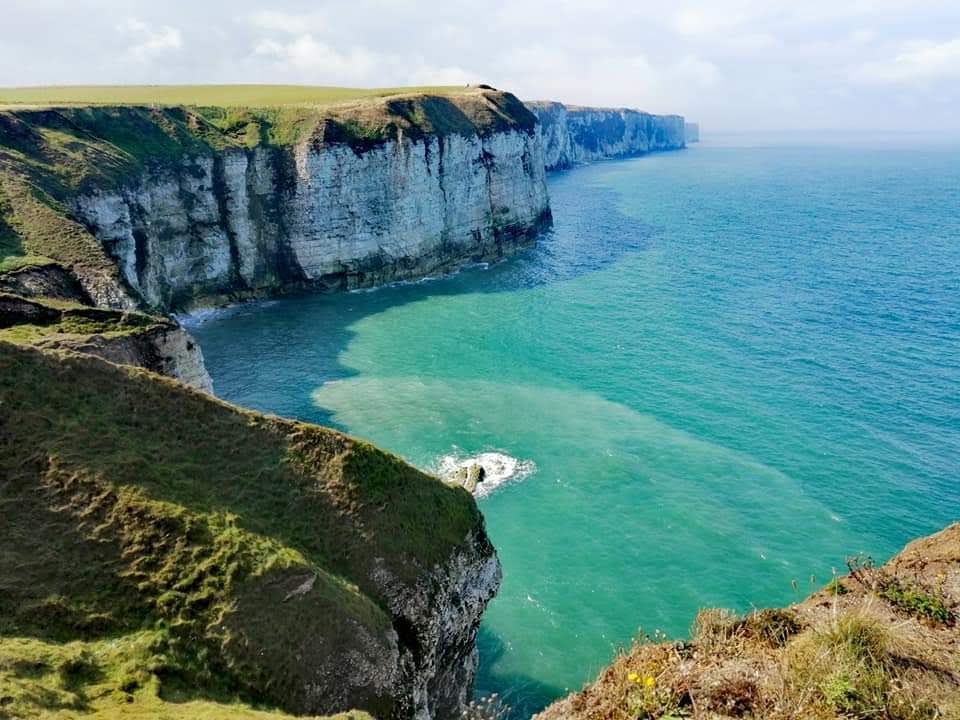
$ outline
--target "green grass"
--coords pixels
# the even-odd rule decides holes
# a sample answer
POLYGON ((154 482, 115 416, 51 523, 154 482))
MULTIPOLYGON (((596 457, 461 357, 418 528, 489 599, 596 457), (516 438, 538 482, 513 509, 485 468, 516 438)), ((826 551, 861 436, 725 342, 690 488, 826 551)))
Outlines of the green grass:
MULTIPOLYGON (((318 667, 332 673, 350 660, 337 650, 358 646, 358 636, 368 635, 371 657, 382 657, 392 620, 375 574, 387 573, 408 587, 449 555, 482 520, 472 499, 365 443, 322 428, 243 411, 145 371, 114 366, 82 356, 23 348, 0 341, 0 612, 0 659, 0 695, 24 717, 80 711, 87 714, 155 703, 251 703, 298 712, 308 705, 305 680, 318 667), (36 666, 29 653, 56 654, 44 667, 58 668, 66 648, 96 659, 96 669, 74 680, 36 666), (292 602, 286 595, 312 577, 313 589, 292 602)), ((383 689, 353 690, 349 705, 389 716, 393 702, 383 689)))
POLYGON ((907 582, 891 576, 882 576, 877 586, 877 595, 885 599, 899 610, 920 620, 927 623, 945 625, 951 624, 955 621, 955 617, 944 596, 936 591, 929 591, 916 584, 907 582))
POLYGON ((322 105, 366 98, 418 93, 442 95, 464 91, 464 86, 420 86, 373 88, 358 88, 294 85, 240 85, 186 85, 54 86, 11 88, 0 88, 0 106, 24 105, 38 107, 58 107, 76 105, 131 105, 247 107, 268 107, 298 105, 322 105))

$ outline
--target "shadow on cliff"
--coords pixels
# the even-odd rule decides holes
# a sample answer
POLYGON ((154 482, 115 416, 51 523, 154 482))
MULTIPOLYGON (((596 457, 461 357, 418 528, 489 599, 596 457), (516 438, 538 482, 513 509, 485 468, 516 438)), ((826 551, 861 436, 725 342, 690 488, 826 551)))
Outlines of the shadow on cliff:
POLYGON ((243 304, 217 312, 208 320, 189 319, 186 324, 201 345, 218 396, 242 406, 346 430, 335 422, 330 412, 313 404, 308 391, 322 384, 349 378, 357 373, 339 361, 355 334, 352 328, 363 319, 399 306, 440 296, 510 292, 566 281, 603 269, 628 254, 650 248, 658 230, 622 212, 617 205, 618 193, 589 181, 595 166, 552 174, 550 188, 554 209, 554 229, 543 234, 535 245, 497 264, 469 267, 453 275, 343 294, 330 295, 303 293, 271 301, 243 304))
POLYGON ((477 643, 480 653, 480 665, 474 687, 475 696, 481 700, 495 693, 500 701, 510 709, 506 720, 526 720, 569 691, 537 680, 523 673, 501 673, 493 671, 493 667, 507 651, 507 646, 499 635, 482 625, 479 632, 477 643))

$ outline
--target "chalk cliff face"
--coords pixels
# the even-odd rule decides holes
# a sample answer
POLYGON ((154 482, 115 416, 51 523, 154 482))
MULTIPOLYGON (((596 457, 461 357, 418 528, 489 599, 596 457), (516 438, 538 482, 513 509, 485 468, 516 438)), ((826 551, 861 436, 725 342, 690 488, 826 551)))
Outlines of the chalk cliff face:
POLYGON ((659 116, 629 109, 612 109, 569 106, 555 102, 531 102, 526 104, 538 119, 546 170, 564 169, 579 163, 605 159, 629 157, 655 151, 678 149, 685 147, 684 118, 676 115, 659 116))
POLYGON ((452 131, 404 133, 402 127, 373 141, 331 139, 322 126, 305 140, 288 146, 261 145, 207 154, 187 154, 173 162, 152 164, 131 183, 84 192, 70 201, 73 212, 116 261, 127 284, 151 309, 170 310, 301 287, 335 290, 358 288, 450 270, 464 263, 500 258, 527 244, 550 223, 543 154, 534 119, 517 100, 495 127, 461 123, 452 131))

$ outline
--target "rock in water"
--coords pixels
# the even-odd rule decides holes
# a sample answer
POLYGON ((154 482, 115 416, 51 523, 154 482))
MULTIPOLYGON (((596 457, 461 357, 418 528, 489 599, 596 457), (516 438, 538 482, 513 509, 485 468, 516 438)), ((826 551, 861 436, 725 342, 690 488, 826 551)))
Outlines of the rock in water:
POLYGON ((445 483, 462 487, 479 497, 486 496, 502 484, 523 479, 535 472, 537 466, 531 461, 518 459, 499 452, 484 452, 466 459, 452 454, 439 459, 433 470, 445 483))
POLYGON ((477 485, 485 479, 486 472, 483 466, 477 462, 471 462, 458 467, 449 475, 444 479, 447 483, 461 486, 469 492, 473 493, 477 490, 477 485))

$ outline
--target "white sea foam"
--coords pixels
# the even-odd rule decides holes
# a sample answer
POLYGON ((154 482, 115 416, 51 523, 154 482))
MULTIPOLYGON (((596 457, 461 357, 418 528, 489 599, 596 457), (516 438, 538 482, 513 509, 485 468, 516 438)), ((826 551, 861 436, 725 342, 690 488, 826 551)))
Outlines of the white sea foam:
POLYGON ((252 307, 258 308, 267 308, 280 302, 275 299, 249 299, 217 307, 201 308, 186 312, 172 314, 178 323, 189 329, 197 327, 209 321, 225 318, 252 307))
POLYGON ((535 472, 536 466, 534 462, 529 460, 520 460, 504 453, 490 451, 471 456, 466 456, 461 453, 453 453, 443 456, 437 461, 433 470, 440 477, 447 477, 453 474, 458 468, 478 464, 484 469, 484 480, 478 484, 474 494, 478 497, 485 497, 502 485, 523 480, 535 472))

